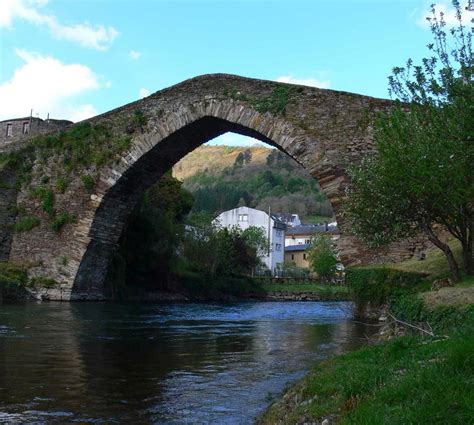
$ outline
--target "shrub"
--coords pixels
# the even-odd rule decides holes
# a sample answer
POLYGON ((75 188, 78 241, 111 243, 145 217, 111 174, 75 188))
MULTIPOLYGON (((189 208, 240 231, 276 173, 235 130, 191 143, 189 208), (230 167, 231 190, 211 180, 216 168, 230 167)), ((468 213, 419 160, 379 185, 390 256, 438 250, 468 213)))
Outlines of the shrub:
POLYGON ((350 288, 355 301, 363 304, 370 303, 375 306, 384 304, 390 301, 393 296, 412 293, 422 289, 423 285, 429 288, 429 284, 423 282, 424 275, 420 273, 408 272, 404 272, 386 268, 349 268, 346 273, 346 282, 350 288))
POLYGON ((25 284, 28 279, 26 270, 22 267, 6 262, 0 262, 0 282, 16 282, 20 284, 25 284))
POLYGON ((133 113, 133 122, 135 126, 141 129, 147 124, 147 119, 142 110, 138 109, 135 109, 133 113))
POLYGON ((95 184, 95 181, 93 177, 89 175, 85 175, 81 176, 81 181, 85 189, 89 190, 93 188, 95 184))
POLYGON ((51 189, 47 190, 42 200, 42 208, 44 212, 46 212, 49 216, 53 216, 55 213, 54 204, 55 200, 54 197, 54 193, 51 189))
POLYGON ((63 193, 64 193, 67 187, 67 182, 65 178, 59 177, 56 182, 56 188, 58 192, 63 193))
POLYGON ((59 285, 59 283, 55 280, 51 278, 47 278, 42 276, 38 276, 31 279, 28 285, 28 286, 37 287, 43 287, 50 288, 59 285))
POLYGON ((19 232, 23 232, 28 231, 32 229, 40 224, 40 219, 37 217, 30 216, 26 216, 19 219, 18 219, 14 226, 14 231, 19 232))
POLYGON ((54 231, 59 232, 64 225, 68 223, 70 223, 74 221, 74 216, 73 216, 66 212, 62 212, 57 216, 54 219, 51 223, 51 227, 54 231))

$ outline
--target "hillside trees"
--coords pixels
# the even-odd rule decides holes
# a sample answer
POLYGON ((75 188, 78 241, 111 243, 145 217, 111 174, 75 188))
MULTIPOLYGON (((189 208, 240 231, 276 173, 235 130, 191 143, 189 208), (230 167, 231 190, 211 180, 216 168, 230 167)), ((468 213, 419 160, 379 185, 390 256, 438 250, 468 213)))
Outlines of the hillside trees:
POLYGON ((460 277, 457 263, 449 246, 439 238, 436 227, 441 225, 462 243, 464 271, 473 275, 474 195, 474 68, 472 46, 473 28, 467 29, 462 24, 461 9, 457 1, 452 2, 457 11, 458 25, 448 31, 442 15, 438 17, 433 7, 430 22, 434 43, 427 45, 433 56, 423 59, 421 65, 415 65, 410 58, 405 67, 395 67, 389 79, 390 93, 400 101, 391 113, 379 117, 375 126, 375 141, 377 152, 365 158, 360 167, 350 169, 350 176, 352 180, 346 214, 352 223, 354 232, 374 246, 380 246, 423 231, 432 243, 444 252, 451 269, 454 281, 459 281, 460 277))
MULTIPOLYGON (((243 205, 267 211, 270 206, 272 211, 297 213, 302 217, 317 215, 331 217, 333 213, 330 203, 324 195, 320 192, 316 181, 288 156, 276 150, 270 150, 264 161, 254 161, 250 148, 239 152, 232 165, 221 170, 211 169, 204 169, 185 179, 184 186, 193 193, 194 200, 193 213, 200 212, 208 212, 214 214, 243 205)), ((199 161, 198 152, 193 155, 199 161)), ((222 149, 222 156, 226 151, 222 149)))

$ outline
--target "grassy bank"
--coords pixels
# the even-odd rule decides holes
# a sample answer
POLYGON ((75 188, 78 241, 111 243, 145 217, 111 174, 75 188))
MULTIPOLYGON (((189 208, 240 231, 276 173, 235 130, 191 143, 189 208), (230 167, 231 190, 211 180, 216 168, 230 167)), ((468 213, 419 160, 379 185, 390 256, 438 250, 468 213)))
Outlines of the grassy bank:
MULTIPOLYGON (((392 268, 388 267, 355 269, 348 272, 348 282, 354 297, 359 303, 375 306, 387 305, 391 314, 397 319, 423 328, 426 332, 418 332, 409 327, 404 328, 404 336, 358 350, 317 364, 304 379, 288 390, 282 398, 271 406, 256 423, 263 424, 285 424, 320 423, 326 419, 332 424, 474 424, 474 277, 465 277, 461 284, 431 292, 431 279, 447 276, 447 266, 437 252, 431 252, 425 261, 401 263, 392 268)), ((393 321, 395 327, 400 327, 399 322, 393 321)))
POLYGON ((282 423, 286 424, 305 423, 331 418, 332 423, 349 424, 471 424, 474 417, 474 336, 472 323, 446 339, 422 339, 414 337, 404 337, 381 345, 364 348, 352 353, 319 363, 307 377, 288 392, 280 402, 272 406, 257 423, 264 424, 282 423))

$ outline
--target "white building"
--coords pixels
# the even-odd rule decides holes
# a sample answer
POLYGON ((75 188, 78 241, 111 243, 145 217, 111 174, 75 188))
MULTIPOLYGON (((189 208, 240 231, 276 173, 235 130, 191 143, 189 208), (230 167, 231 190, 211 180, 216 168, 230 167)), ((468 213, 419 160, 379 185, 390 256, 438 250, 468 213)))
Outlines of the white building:
POLYGON ((323 234, 321 233, 331 234, 331 238, 334 239, 337 234, 337 223, 335 222, 319 225, 303 225, 291 227, 287 230, 285 237, 285 246, 306 245, 311 244, 312 240, 316 234, 323 234))
POLYGON ((276 218, 281 221, 287 225, 287 227, 292 227, 299 226, 302 224, 298 214, 286 213, 275 213, 276 218))
POLYGON ((270 246, 268 254, 261 258, 262 262, 269 268, 273 275, 278 264, 283 264, 284 260, 284 255, 285 235, 286 225, 275 217, 262 211, 243 206, 222 213, 214 220, 219 222, 224 227, 229 227, 238 226, 244 230, 252 226, 263 228, 269 241, 270 246))

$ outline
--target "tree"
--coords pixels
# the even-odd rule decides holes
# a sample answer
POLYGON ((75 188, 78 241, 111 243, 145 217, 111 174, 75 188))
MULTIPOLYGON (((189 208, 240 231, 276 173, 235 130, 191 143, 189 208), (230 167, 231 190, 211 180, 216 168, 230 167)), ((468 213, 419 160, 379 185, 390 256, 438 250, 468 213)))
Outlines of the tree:
POLYGON ((317 235, 312 240, 312 244, 308 251, 308 261, 311 269, 318 274, 321 279, 325 281, 330 281, 335 274, 337 269, 336 267, 338 262, 337 255, 331 243, 330 237, 325 235, 317 235))
POLYGON ((142 197, 131 214, 120 240, 119 254, 122 259, 127 284, 139 284, 156 287, 166 285, 171 263, 176 260, 177 252, 183 232, 183 219, 191 210, 193 201, 192 196, 189 192, 182 188, 182 183, 171 176, 170 172, 159 179, 142 197))
POLYGON ((463 253, 463 262, 466 273, 473 274, 474 191, 474 83, 474 65, 472 47, 472 33, 463 26, 459 2, 453 1, 458 16, 458 25, 447 32, 442 13, 439 18, 433 6, 430 22, 434 43, 427 45, 433 56, 422 60, 422 65, 415 66, 410 58, 405 67, 395 67, 389 79, 390 93, 400 101, 391 113, 379 116, 375 124, 375 153, 365 158, 360 166, 351 168, 349 172, 352 184, 348 191, 348 201, 345 212, 351 223, 354 233, 375 247, 408 237, 419 232, 424 232, 432 243, 445 253, 455 282, 460 280, 458 265, 449 246, 439 238, 436 228, 442 226, 461 242, 463 253))
POLYGON ((261 263, 260 257, 268 252, 268 242, 263 229, 251 226, 244 231, 237 226, 229 228, 223 228, 218 222, 206 220, 206 217, 194 215, 191 229, 187 233, 184 239, 182 253, 183 260, 194 270, 213 279, 228 276, 239 276, 252 273, 255 268, 261 263))

